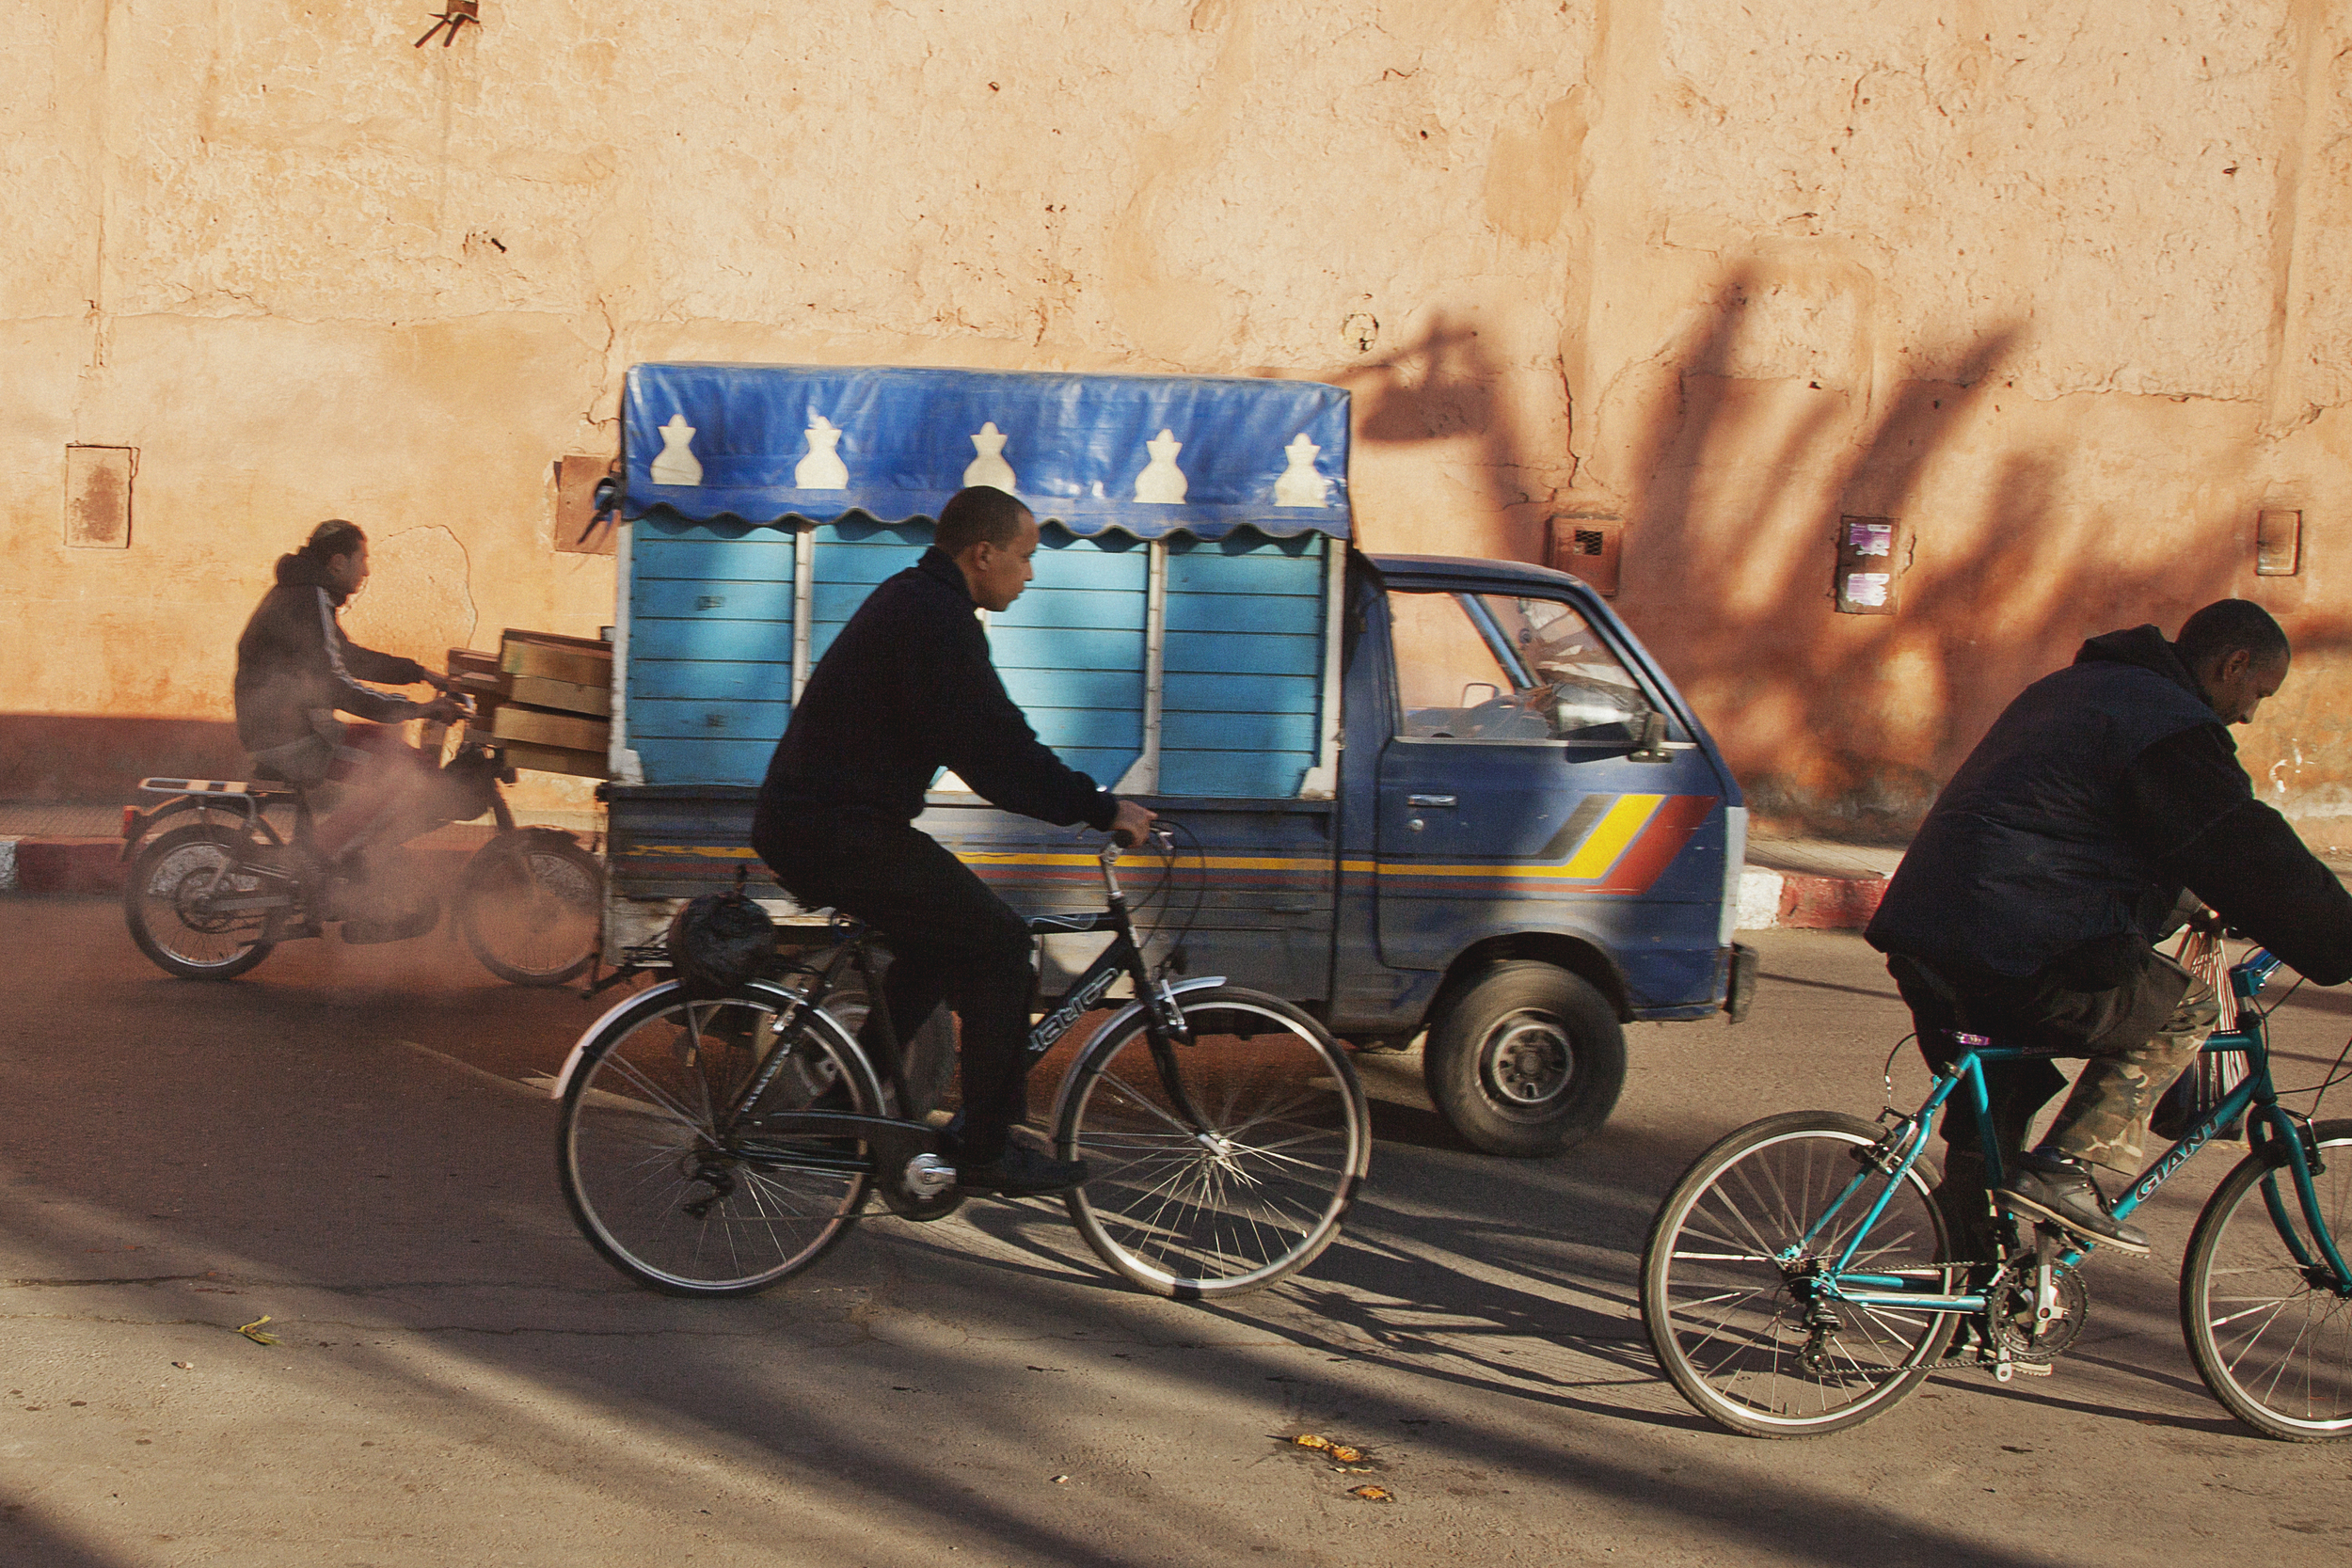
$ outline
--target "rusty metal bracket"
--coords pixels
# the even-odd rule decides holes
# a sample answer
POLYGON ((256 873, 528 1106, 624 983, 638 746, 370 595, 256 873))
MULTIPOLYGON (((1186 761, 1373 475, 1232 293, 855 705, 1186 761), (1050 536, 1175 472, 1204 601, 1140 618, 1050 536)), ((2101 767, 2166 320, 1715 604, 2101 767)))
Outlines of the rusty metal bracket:
POLYGON ((441 41, 445 49, 453 42, 460 29, 469 23, 480 27, 479 0, 445 0, 449 8, 439 13, 432 13, 436 18, 434 25, 416 40, 412 47, 421 48, 437 35, 447 31, 441 41))

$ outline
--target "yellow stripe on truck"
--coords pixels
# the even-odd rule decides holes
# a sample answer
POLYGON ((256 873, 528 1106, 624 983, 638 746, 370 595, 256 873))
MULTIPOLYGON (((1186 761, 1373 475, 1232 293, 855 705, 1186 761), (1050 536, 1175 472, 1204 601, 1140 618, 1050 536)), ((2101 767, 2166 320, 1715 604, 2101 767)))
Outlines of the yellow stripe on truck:
POLYGON ((1603 876, 1639 834, 1667 798, 1662 795, 1628 794, 1620 797, 1560 872, 1568 879, 1597 879, 1603 876))

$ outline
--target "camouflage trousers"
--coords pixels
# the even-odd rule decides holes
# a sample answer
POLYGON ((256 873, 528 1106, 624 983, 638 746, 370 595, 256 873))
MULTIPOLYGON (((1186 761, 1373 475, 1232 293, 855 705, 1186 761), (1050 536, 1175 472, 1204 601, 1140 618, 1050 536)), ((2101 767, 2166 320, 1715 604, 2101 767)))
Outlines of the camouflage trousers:
POLYGON ((2090 1057, 2042 1143, 2069 1157, 2104 1165, 2128 1175, 2137 1174, 2149 1117, 2165 1091, 2194 1060, 2218 1021, 2218 1000, 2210 987, 2198 979, 2156 1034, 2138 1046, 2090 1057))
MULTIPOLYGON (((1989 978, 1963 995, 1916 960, 1890 955, 1889 969, 1914 1015, 1922 1053, 1931 1070, 1944 1071, 1953 1056, 1950 1030, 1964 1029, 2008 1040, 2074 1041, 2061 1054, 2089 1058, 2044 1142, 2070 1155, 2136 1175, 2149 1117, 2166 1089, 2192 1062, 2217 1021, 2218 1004, 2209 986, 2168 958, 2141 947, 2122 970, 2070 987, 2042 987, 2033 994, 1995 989, 1989 978), (2053 1016, 2064 1021, 2055 1031, 2042 1026, 2053 1016), (2165 1011, 2165 997, 2179 998, 2165 1011)), ((1990 1117, 2005 1160, 2027 1147, 2038 1113, 2067 1083, 2050 1057, 1982 1064, 1990 1117)), ((1952 1169, 1965 1168, 1955 1181, 1980 1189, 1983 1166, 1974 1118, 1955 1105, 1942 1120, 1952 1169)))

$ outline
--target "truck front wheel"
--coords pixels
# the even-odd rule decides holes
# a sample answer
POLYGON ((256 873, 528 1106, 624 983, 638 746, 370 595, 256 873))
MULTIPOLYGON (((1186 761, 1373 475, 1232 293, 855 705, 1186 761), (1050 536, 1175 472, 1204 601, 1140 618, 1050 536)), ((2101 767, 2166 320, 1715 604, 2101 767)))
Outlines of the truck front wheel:
POLYGON ((1424 1077, 1430 1096, 1453 1127, 1479 1149, 1518 1158, 1553 1154, 1584 1140, 1603 1125, 1620 1096, 1625 1071, 1624 1037, 1615 1013, 1599 991, 1581 976, 1537 959, 1496 963, 1457 994, 1429 1030, 1424 1050, 1424 1077))

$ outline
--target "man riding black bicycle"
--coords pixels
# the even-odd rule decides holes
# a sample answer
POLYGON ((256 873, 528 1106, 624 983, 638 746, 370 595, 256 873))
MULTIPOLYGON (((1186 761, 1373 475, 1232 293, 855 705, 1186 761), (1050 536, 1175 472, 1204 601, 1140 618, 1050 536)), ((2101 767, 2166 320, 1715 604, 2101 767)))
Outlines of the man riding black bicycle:
MULTIPOLYGON (((2247 723, 2287 677, 2292 650, 2284 632, 2260 606, 2233 598, 2199 610, 2171 642, 2149 624, 2089 640, 2071 665, 2028 687, 2006 709, 1935 801, 1867 929, 1913 1012, 1923 1054, 1938 1069, 1954 1058, 1950 1034, 1958 1029, 2090 1059, 2053 1125, 2031 1151, 2022 1148, 2037 1112, 2066 1082, 2047 1058, 1987 1064, 1984 1078, 2007 1178, 1998 1196, 2006 1208, 2137 1254, 2150 1250, 2145 1232, 2114 1217, 2091 1175, 2092 1164, 2134 1172, 2150 1110, 2211 1034, 2217 1010, 2213 995, 2153 946, 2199 900, 2323 986, 2352 980, 2352 897, 2276 811, 2256 799, 2226 726, 2247 723)), ((1949 1151, 1939 1200, 1975 1257, 1983 1257, 1985 1164, 1970 1116, 1946 1117, 1949 1151)))
POLYGON ((1087 1180, 1085 1163, 1059 1161, 1010 1134, 1026 1115, 1024 1048, 1035 979, 1027 924, 953 855, 913 826, 934 777, 945 768, 994 805, 1057 825, 1081 823, 1139 840, 1154 819, 1149 809, 1108 794, 1042 746, 996 675, 977 611, 1008 609, 1032 578, 1040 527, 1027 508, 1007 492, 979 485, 961 490, 942 508, 933 544, 914 565, 881 584, 852 617, 814 671, 773 755, 759 795, 752 841, 781 884, 807 907, 835 909, 867 922, 887 937, 895 958, 886 984, 886 1018, 911 1031, 945 1001, 961 1022, 959 1189, 1017 1197, 1069 1189, 1087 1180))

